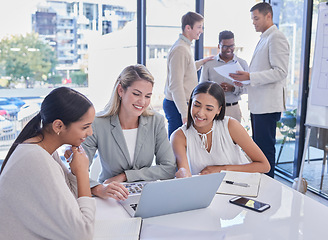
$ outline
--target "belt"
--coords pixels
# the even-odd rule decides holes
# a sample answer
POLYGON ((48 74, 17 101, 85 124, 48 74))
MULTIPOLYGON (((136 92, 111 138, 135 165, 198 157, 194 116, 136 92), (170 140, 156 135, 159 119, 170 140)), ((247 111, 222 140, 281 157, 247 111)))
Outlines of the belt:
POLYGON ((235 102, 231 103, 226 103, 226 106, 233 106, 238 104, 238 102, 235 102))

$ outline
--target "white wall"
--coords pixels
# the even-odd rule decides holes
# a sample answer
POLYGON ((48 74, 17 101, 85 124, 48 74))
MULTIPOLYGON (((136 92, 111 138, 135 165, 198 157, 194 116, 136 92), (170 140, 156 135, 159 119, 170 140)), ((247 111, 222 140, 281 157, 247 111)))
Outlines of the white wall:
POLYGON ((126 66, 138 63, 137 62, 136 31, 136 25, 130 22, 124 29, 105 35, 95 37, 89 44, 89 68, 88 72, 89 76, 89 98, 94 104, 97 111, 101 111, 109 100, 112 93, 112 90, 119 74, 126 66))

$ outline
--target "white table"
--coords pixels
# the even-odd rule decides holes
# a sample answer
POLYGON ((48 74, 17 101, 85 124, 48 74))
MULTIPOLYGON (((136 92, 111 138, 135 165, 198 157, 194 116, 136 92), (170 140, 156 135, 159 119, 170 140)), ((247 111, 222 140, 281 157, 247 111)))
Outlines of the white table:
MULTIPOLYGON (((328 207, 292 189, 263 174, 261 181, 259 195, 256 199, 263 202, 271 204, 271 208, 261 213, 246 209, 229 203, 229 201, 233 196, 217 194, 208 208, 150 218, 144 219, 141 234, 141 239, 221 239, 233 240, 240 239, 246 240, 251 239, 295 240, 313 240, 328 239, 328 207)), ((104 200, 96 198, 97 206, 96 220, 110 220, 130 217, 119 203, 112 199, 104 200)))

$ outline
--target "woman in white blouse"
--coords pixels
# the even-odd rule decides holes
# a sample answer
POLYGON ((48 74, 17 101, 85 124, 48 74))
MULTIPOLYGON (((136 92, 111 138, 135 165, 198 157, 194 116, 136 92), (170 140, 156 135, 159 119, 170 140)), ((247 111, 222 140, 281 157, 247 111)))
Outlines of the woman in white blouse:
POLYGON ((93 105, 84 95, 70 88, 62 87, 54 90, 44 99, 40 111, 23 129, 10 149, 2 165, 0 175, 0 239, 67 239, 71 240, 92 239, 93 235, 95 215, 95 200, 91 196, 89 184, 88 159, 83 149, 80 145, 92 132, 91 125, 94 119, 95 113, 93 105), (72 145, 73 153, 69 171, 60 158, 56 150, 64 144, 72 145))
POLYGON ((236 120, 230 117, 225 117, 225 99, 223 89, 216 83, 211 81, 202 83, 195 87, 190 97, 188 109, 188 118, 187 123, 175 131, 171 138, 171 142, 179 170, 176 174, 177 177, 185 177, 197 174, 208 174, 221 171, 222 170, 252 172, 258 172, 265 173, 269 171, 270 166, 265 156, 256 144, 251 139, 241 124, 236 120), (246 156, 250 157, 250 161, 246 156))

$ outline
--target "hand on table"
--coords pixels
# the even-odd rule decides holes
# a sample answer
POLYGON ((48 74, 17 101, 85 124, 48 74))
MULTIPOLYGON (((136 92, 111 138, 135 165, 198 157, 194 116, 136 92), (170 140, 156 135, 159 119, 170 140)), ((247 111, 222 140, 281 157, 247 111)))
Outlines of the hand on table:
POLYGON ((203 175, 214 173, 221 172, 223 169, 224 171, 224 166, 208 166, 206 167, 198 174, 203 175))
POLYGON ((96 186, 91 189, 92 194, 93 194, 101 198, 106 199, 110 197, 116 200, 126 200, 129 194, 127 189, 121 184, 115 181, 113 181, 108 184, 101 184, 96 186))
POLYGON ((178 178, 183 178, 190 177, 192 176, 190 172, 188 172, 185 168, 181 168, 176 172, 175 176, 178 178))

